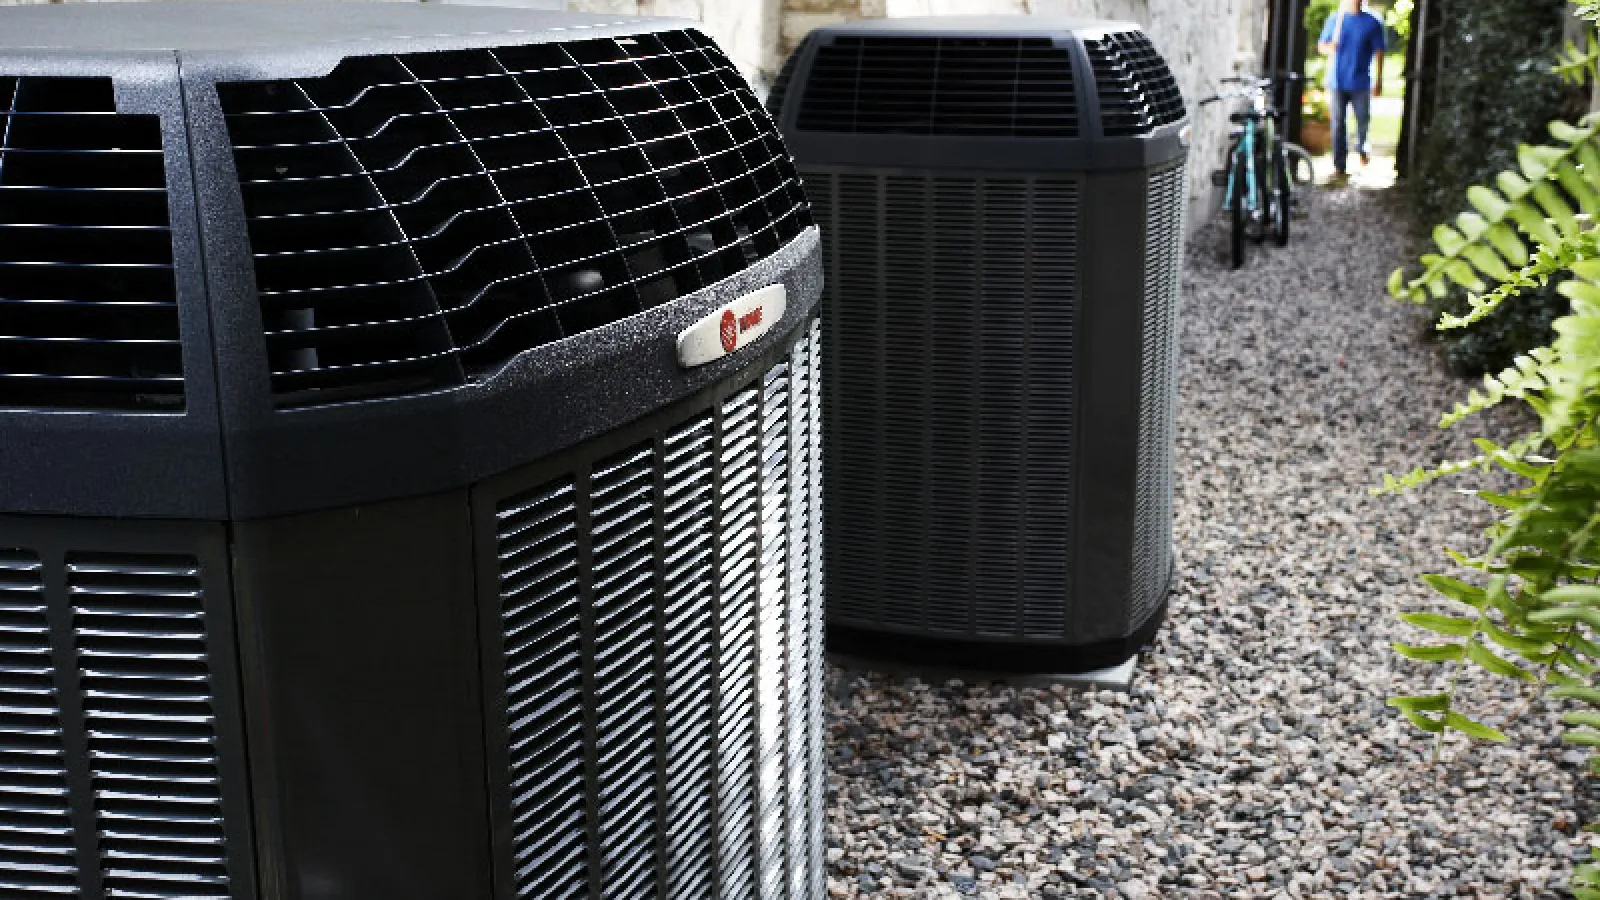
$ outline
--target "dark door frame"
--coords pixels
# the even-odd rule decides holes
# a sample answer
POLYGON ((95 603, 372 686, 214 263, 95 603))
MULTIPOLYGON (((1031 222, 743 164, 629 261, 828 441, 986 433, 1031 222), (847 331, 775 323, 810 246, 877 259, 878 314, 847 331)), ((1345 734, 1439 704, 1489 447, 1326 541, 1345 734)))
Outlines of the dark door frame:
MULTIPOLYGON (((1271 0, 1271 4, 1267 42, 1263 52, 1263 74, 1275 77, 1291 72, 1303 75, 1305 69, 1308 37, 1304 21, 1307 0, 1271 0)), ((1285 137, 1291 141, 1299 142, 1302 123, 1302 103, 1305 84, 1302 80, 1280 81, 1274 101, 1279 108, 1285 111, 1285 137)))

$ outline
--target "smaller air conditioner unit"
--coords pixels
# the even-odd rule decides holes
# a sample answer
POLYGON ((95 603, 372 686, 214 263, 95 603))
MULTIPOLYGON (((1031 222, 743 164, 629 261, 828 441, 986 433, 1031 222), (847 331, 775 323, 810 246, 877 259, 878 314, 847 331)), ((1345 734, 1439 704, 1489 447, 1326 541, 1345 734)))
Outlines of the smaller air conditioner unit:
POLYGON ((1170 571, 1175 370, 1188 122, 1177 82, 1141 27, 1126 23, 1023 17, 862 20, 815 30, 785 65, 768 103, 797 161, 823 231, 829 647, 860 656, 1034 671, 1088 670, 1125 659, 1151 638, 1163 617, 1170 571))

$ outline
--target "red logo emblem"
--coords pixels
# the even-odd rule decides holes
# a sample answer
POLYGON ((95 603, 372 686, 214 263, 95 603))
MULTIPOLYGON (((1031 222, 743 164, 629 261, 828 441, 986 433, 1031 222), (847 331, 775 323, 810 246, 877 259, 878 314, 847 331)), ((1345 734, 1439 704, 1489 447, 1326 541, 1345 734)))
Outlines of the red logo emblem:
POLYGON ((719 329, 721 345, 727 353, 732 353, 737 349, 740 328, 738 321, 732 310, 725 310, 722 315, 719 329))

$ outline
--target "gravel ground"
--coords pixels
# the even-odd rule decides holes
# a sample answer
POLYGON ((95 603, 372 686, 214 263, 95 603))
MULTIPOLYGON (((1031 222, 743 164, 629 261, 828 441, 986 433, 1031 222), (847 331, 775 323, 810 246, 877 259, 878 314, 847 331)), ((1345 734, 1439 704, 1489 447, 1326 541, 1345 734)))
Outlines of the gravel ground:
MULTIPOLYGON (((1225 232, 1210 225, 1192 240, 1186 276, 1177 522, 1180 568, 1168 624, 1142 663, 1132 694, 945 682, 835 669, 830 680, 829 892, 836 897, 1556 897, 1581 844, 1581 758, 1561 749, 1542 704, 1509 724, 1512 746, 1447 744, 1443 763, 1429 767, 1430 744, 1382 704, 1390 693, 1421 693, 1440 673, 1394 657, 1389 641, 1420 638, 1393 616, 1431 603, 1415 576, 1441 567, 1440 546, 1475 549, 1486 511, 1441 487, 1406 499, 1367 495, 1379 473, 1470 451, 1465 436, 1439 433, 1432 422, 1468 385, 1446 374, 1422 339, 1418 313, 1385 299, 1380 285, 1408 246, 1389 197, 1377 192, 1325 192, 1290 249, 1255 248, 1244 272, 1225 270, 1225 232)), ((1503 724, 1524 702, 1511 686, 1467 680, 1485 720, 1503 724)), ((1478 426, 1492 436, 1524 424, 1503 415, 1478 426)))

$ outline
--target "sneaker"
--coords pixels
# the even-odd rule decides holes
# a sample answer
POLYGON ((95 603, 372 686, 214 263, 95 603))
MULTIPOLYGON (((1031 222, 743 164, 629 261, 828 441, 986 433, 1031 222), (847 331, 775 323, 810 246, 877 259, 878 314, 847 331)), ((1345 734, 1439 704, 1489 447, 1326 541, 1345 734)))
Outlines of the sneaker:
POLYGON ((1350 177, 1346 172, 1335 172, 1328 180, 1327 185, 1333 187, 1343 186, 1349 183, 1350 177))
POLYGON ((1371 161, 1370 153, 1362 151, 1359 155, 1362 165, 1365 166, 1370 165, 1371 161))

